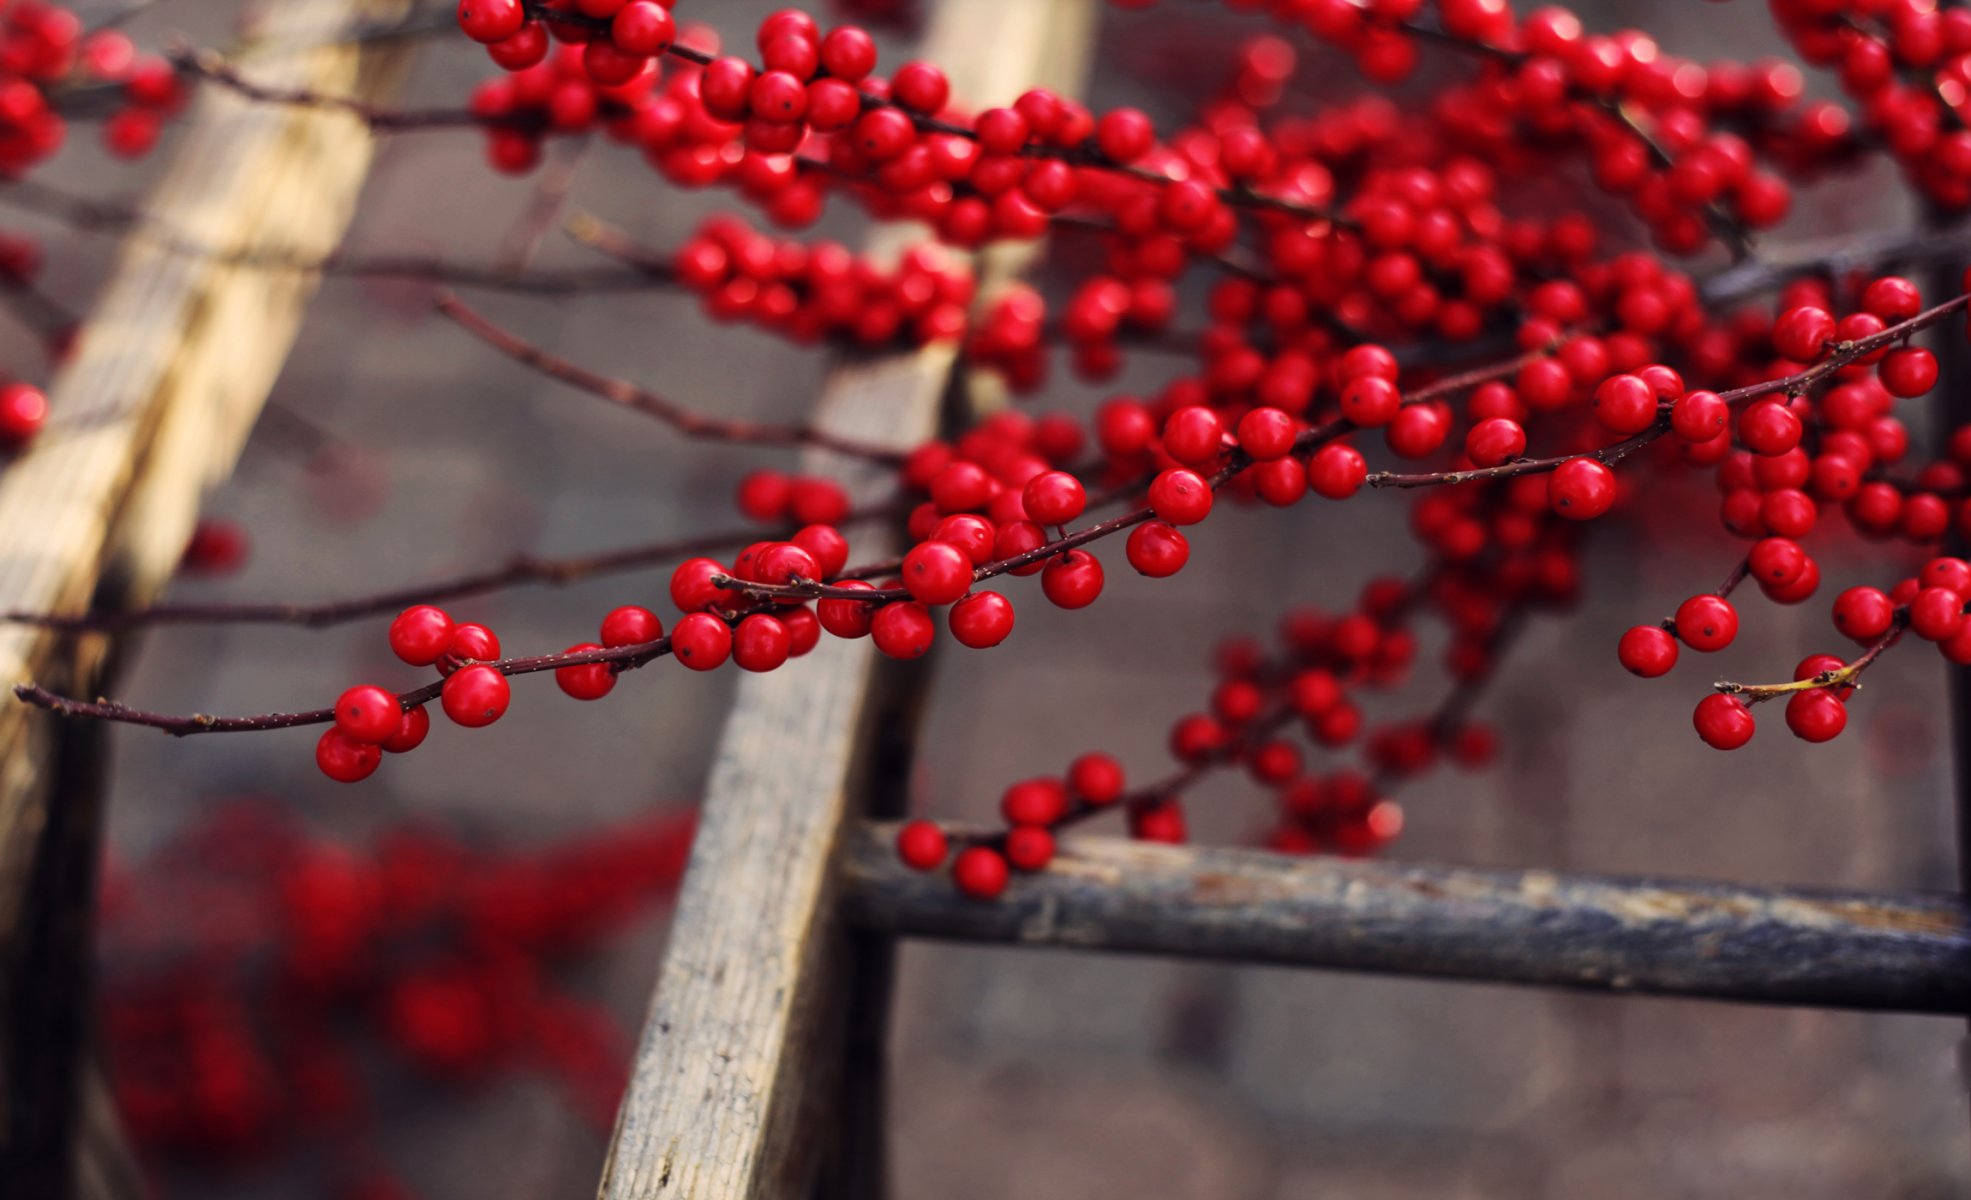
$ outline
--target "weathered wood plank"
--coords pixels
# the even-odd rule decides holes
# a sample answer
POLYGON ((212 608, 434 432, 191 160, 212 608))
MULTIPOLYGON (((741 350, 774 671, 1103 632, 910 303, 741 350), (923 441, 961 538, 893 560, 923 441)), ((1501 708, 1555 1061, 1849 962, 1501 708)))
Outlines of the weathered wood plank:
POLYGON ((1047 871, 1017 878, 1002 898, 984 904, 959 896, 946 875, 911 872, 895 858, 893 823, 862 824, 850 838, 845 873, 844 912, 860 927, 887 934, 1070 949, 1126 952, 1722 1000, 1961 1015, 1971 1004, 1971 904, 1950 894, 1894 894, 1285 856, 1241 850, 1176 847, 1104 838, 1068 839, 1047 871))
MULTIPOLYGON (((146 601, 168 580, 190 535, 203 490, 228 473, 293 341, 315 281, 177 254, 139 239, 128 242, 68 364, 50 387, 51 421, 31 449, 0 474, 0 608, 60 611, 146 601)), ((11 703, 0 706, 0 1177, 26 1194, 65 1195, 82 1023, 57 1028, 49 1004, 84 1013, 89 910, 101 817, 99 792, 81 774, 50 769, 62 740, 90 733, 54 730, 47 715, 11 703)), ((371 136, 347 114, 255 105, 213 90, 200 97, 147 209, 189 239, 221 250, 318 257, 340 241, 371 158, 371 136)), ((250 46, 257 75, 286 86, 381 98, 401 73, 405 49, 328 44, 340 30, 405 11, 405 0, 282 0, 263 11, 250 46)), ((105 637, 69 638, 24 626, 0 626, 0 681, 36 680, 86 695, 99 687, 112 645, 105 637)), ((83 1184, 100 1189, 112 1175, 92 1168, 83 1184)))
MULTIPOLYGON (((839 836, 869 787, 856 776, 867 768, 877 656, 870 642, 826 640, 812 655, 779 671, 745 680, 718 749, 705 807, 656 992, 599 1190, 605 1200, 657 1197, 786 1197, 811 1191, 825 1157, 842 1155, 834 1139, 850 1038, 849 1000, 857 979, 880 989, 885 966, 859 958, 834 917, 839 836)), ((981 103, 1004 103, 1035 83, 1074 87, 1093 7, 1084 0, 947 0, 936 9, 924 56, 947 66, 957 94, 981 103)), ((845 368, 831 377, 816 420, 836 433, 907 449, 933 435, 956 357, 943 347, 845 368)), ((881 497, 892 484, 866 468, 816 452, 803 468, 833 473, 860 498, 881 497)), ((825 1186, 871 1194, 881 1181, 845 1167, 825 1186)), ((921 234, 891 230, 877 236, 874 252, 889 253, 921 234)), ((879 558, 895 553, 894 534, 888 545, 861 539, 858 552, 879 558)))

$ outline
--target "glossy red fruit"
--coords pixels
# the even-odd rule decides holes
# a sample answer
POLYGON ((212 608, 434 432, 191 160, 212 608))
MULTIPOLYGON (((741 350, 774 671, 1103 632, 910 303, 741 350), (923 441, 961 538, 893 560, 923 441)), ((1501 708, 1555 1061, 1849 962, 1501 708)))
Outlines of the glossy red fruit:
POLYGON ((455 628, 454 622, 443 610, 429 605, 418 605, 403 611, 394 619, 387 636, 392 650, 402 661, 415 666, 427 666, 437 662, 450 646, 455 628))
POLYGON ((23 445, 42 429, 48 419, 49 407, 45 394, 39 389, 26 383, 14 383, 0 386, 0 440, 15 448, 23 445))
POLYGON ((995 899, 1005 891, 1010 879, 1010 872, 1005 858, 998 852, 988 847, 972 846, 961 851, 954 861, 952 871, 954 883, 962 894, 975 899, 986 900, 995 899))
POLYGON ((1847 706, 1832 694, 1831 689, 1816 688, 1795 693, 1787 702, 1785 716, 1788 727, 1798 738, 1811 743, 1822 743, 1837 737, 1845 728, 1847 721, 1847 706))
POLYGON ((792 639, 786 625, 772 614, 756 613, 743 618, 732 631, 732 660, 741 669, 753 672, 771 671, 783 665, 791 655, 792 639))
POLYGON ((1164 578, 1175 574, 1186 565, 1189 555, 1188 540, 1180 531, 1164 521, 1148 521, 1133 528, 1126 541, 1126 556, 1131 565, 1140 574, 1153 578, 1164 578))
MULTIPOLYGON (((592 701, 607 695, 616 685, 616 676, 605 662, 557 667, 554 673, 557 684, 566 695, 579 700, 592 701)), ((598 643, 579 643, 568 647, 564 653, 575 654, 604 649, 598 643)))
POLYGON ((1023 871, 1032 872, 1044 869, 1054 856, 1056 848, 1055 838, 1049 830, 1028 826, 1020 826, 1009 831, 1004 838, 1004 854, 1010 866, 1023 871))
POLYGON ((397 731, 381 743, 381 749, 390 753, 405 753, 415 749, 427 738, 430 728, 430 717, 425 707, 421 705, 403 712, 397 731))
POLYGON ((1174 525, 1190 525, 1202 521, 1210 512, 1213 505, 1213 493, 1207 481, 1195 471, 1180 467, 1163 471, 1153 481, 1149 490, 1149 505, 1160 519, 1174 525))
POLYGON ((1291 452, 1297 433, 1296 421, 1286 411, 1275 407, 1259 407, 1247 412, 1240 420, 1237 427, 1237 438, 1241 450, 1256 461, 1263 462, 1282 458, 1291 452))
POLYGON ((1014 607, 1001 593, 979 590, 953 605, 948 615, 948 624, 954 638, 961 644, 974 649, 989 648, 1000 644, 1012 631, 1015 621, 1014 607))
POLYGON ((973 566, 966 552, 947 542, 927 541, 914 546, 904 557, 902 565, 903 584, 915 599, 928 605, 950 604, 966 594, 973 582, 973 566))
POLYGON ((878 649, 889 657, 906 660, 918 658, 928 652, 935 638, 935 625, 927 608, 917 601, 893 601, 877 609, 871 621, 871 634, 878 649))
POLYGON ((1656 625, 1638 625, 1625 632, 1618 645, 1618 657, 1624 667, 1632 673, 1644 678, 1659 677, 1669 672, 1675 665, 1679 656, 1677 641, 1669 632, 1656 625))
POLYGON ((680 619, 671 634, 672 655, 685 667, 698 671, 713 671, 726 662, 732 652, 732 630, 724 621, 710 613, 690 613, 680 619))
POLYGON ((1815 363, 1824 355, 1827 342, 1835 336, 1835 320, 1826 310, 1810 306, 1799 306, 1784 312, 1775 324, 1772 336, 1775 349, 1785 358, 1802 363, 1815 363))
POLYGON ((651 610, 639 606, 627 605, 614 609, 606 615, 600 625, 599 635, 602 647, 615 648, 652 642, 662 637, 663 631, 661 621, 651 610))
POLYGON ((1042 589, 1049 601, 1064 609, 1079 609, 1091 604, 1100 594, 1104 581, 1104 572, 1098 560, 1087 551, 1076 549, 1051 559, 1042 573, 1042 589))
POLYGON ((1728 429, 1730 418, 1730 409, 1726 402, 1714 392, 1700 390, 1687 393, 1675 402, 1671 410, 1671 427, 1676 436, 1684 441, 1697 444, 1707 443, 1728 429))
POLYGON ((1085 509, 1086 495, 1083 485, 1073 475, 1060 471, 1048 471, 1035 476, 1026 483, 1022 498, 1028 517, 1043 525, 1062 525, 1079 517, 1085 509))
POLYGON ((1737 749, 1751 740, 1756 730, 1756 722, 1751 712, 1736 696, 1712 694, 1700 701, 1693 714, 1693 724, 1701 739, 1716 749, 1727 750, 1737 749))
POLYGON ((460 0, 457 11, 458 22, 463 32, 474 41, 486 44, 501 41, 518 33, 527 20, 522 0, 460 0))
POLYGON ((1110 755, 1091 751, 1080 756, 1071 763, 1067 773, 1067 784, 1070 791, 1086 803, 1099 806, 1113 803, 1124 795, 1125 775, 1120 763, 1110 755))
POLYGON ((1893 622, 1896 605, 1887 594, 1874 587, 1858 586, 1846 590, 1836 598, 1832 612, 1835 627, 1845 635, 1859 643, 1871 642, 1887 633, 1893 622))
MULTIPOLYGON (((850 599, 828 598, 816 602, 816 613, 820 626, 834 636, 847 639, 859 638, 870 634, 875 607, 869 603, 850 599)), ((856 591, 874 590, 872 585, 862 580, 844 580, 833 586, 856 591)))
POLYGON ((1927 640, 1941 642, 1955 636, 1966 624, 1964 612, 1965 600, 1959 593, 1942 587, 1921 588, 1910 602, 1908 617, 1911 630, 1927 640))
POLYGON ((1612 471, 1598 460, 1584 457, 1572 459, 1560 465, 1549 477, 1548 496, 1550 505, 1559 515, 1575 520, 1587 520, 1604 515, 1614 503, 1617 485, 1612 471))
POLYGON ((383 687, 372 685, 359 685, 345 690, 338 699, 335 708, 335 726, 355 741, 380 744, 393 736, 401 724, 403 709, 396 695, 383 687))
POLYGON ((490 725, 504 715, 510 702, 511 689, 506 677, 490 666, 475 664, 461 668, 446 679, 441 695, 441 705, 447 716, 457 724, 470 728, 477 728, 490 725))
POLYGON ((352 783, 366 778, 374 772, 380 762, 382 751, 377 744, 353 739, 335 726, 331 726, 321 735, 316 748, 316 761, 319 769, 328 777, 339 782, 352 783))
POLYGON ((1342 387, 1339 404, 1342 415, 1355 424, 1364 427, 1377 427, 1388 424, 1395 419, 1402 405, 1401 394, 1392 381, 1376 376, 1363 376, 1351 380, 1342 387))
POLYGON ((1482 468, 1496 467, 1523 454, 1527 445, 1524 429, 1518 421, 1502 417, 1493 417, 1478 421, 1466 435, 1465 450, 1475 466, 1482 468))
POLYGON ((1685 644, 1700 652, 1716 652, 1730 645, 1737 635, 1739 620, 1735 608, 1723 597, 1711 594, 1701 594, 1685 600, 1676 611, 1675 620, 1677 636, 1685 644))
POLYGON ((1309 458, 1307 470, 1310 489, 1328 499, 1345 499, 1355 494, 1366 480, 1367 466, 1363 456, 1351 446, 1340 443, 1332 443, 1323 447, 1309 458))
POLYGON ((949 852, 949 841, 942 829, 934 823, 926 820, 913 820, 904 823, 899 829, 896 841, 896 846, 899 858, 905 866, 918 871, 933 871, 943 864, 949 852))

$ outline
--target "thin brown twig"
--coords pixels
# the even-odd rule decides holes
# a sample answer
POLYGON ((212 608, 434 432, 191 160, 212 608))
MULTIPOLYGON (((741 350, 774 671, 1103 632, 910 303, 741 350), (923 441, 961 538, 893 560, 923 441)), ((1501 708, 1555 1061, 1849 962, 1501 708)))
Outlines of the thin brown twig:
POLYGON ((438 297, 437 310, 471 334, 511 358, 543 374, 618 405, 654 417, 688 437, 756 445, 821 448, 852 457, 892 465, 902 462, 903 455, 890 448, 837 435, 808 423, 780 425, 738 419, 710 417, 684 408, 661 396, 623 380, 593 372, 529 342, 486 319, 447 291, 438 297))

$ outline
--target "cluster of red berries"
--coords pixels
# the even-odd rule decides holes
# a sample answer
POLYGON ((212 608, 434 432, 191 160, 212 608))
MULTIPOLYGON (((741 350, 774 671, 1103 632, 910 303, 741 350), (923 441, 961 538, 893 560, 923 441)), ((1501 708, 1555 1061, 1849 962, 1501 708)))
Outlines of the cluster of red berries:
POLYGON ((1274 795, 1277 821, 1263 838, 1269 847, 1284 853, 1367 855, 1392 842, 1402 829, 1402 809, 1384 794, 1389 783, 1421 774, 1444 757, 1465 767, 1483 766, 1495 755, 1496 736, 1488 727, 1453 716, 1369 725, 1350 693, 1363 689, 1393 689, 1406 681, 1417 647, 1407 616, 1419 602, 1440 611, 1457 628, 1450 657, 1453 675, 1473 681, 1490 669, 1490 645, 1501 620, 1489 601, 1495 590, 1521 589, 1524 603, 1566 599, 1541 593, 1549 582, 1527 572, 1507 581, 1481 570, 1446 570, 1421 594, 1397 580, 1380 580, 1366 588, 1355 611, 1337 616, 1297 608, 1280 623, 1280 650, 1270 657, 1251 639, 1228 640, 1214 656, 1218 680, 1207 711, 1182 715, 1170 727, 1168 746, 1180 769, 1176 776, 1130 793, 1122 766, 1110 755, 1093 751, 1076 759, 1062 776, 1015 781, 1002 795, 1000 810, 1008 828, 987 838, 968 838, 953 857, 950 837, 932 821, 914 819, 900 827, 896 847, 901 862, 915 870, 935 871, 949 863, 953 884, 965 895, 989 900, 1004 892, 1014 872, 1040 871, 1053 859, 1062 828, 1113 811, 1124 812, 1132 838, 1182 844, 1188 836, 1181 794, 1210 768, 1236 766, 1274 795), (1372 774, 1350 769, 1311 773, 1302 749, 1284 735, 1295 726, 1314 747, 1331 751, 1358 743, 1372 774))
POLYGON ((832 340, 863 348, 900 345, 910 347, 955 340, 964 333, 975 283, 969 270, 931 246, 914 247, 904 253, 892 270, 853 254, 838 243, 777 240, 754 231, 735 217, 723 216, 710 221, 678 249, 673 267, 678 281, 702 297, 706 313, 719 322, 743 321, 779 333, 802 345, 832 340))
MULTIPOLYGON (((412 666, 435 666, 444 678, 440 699, 443 712, 455 723, 470 729, 490 725, 504 715, 510 702, 511 685, 495 664, 502 656, 498 637, 488 626, 456 622, 443 610, 427 604, 403 610, 393 621, 387 635, 392 652, 412 666)), ((422 704, 406 706, 395 692, 367 683, 344 690, 334 706, 334 721, 317 740, 316 763, 325 775, 340 782, 357 782, 376 771, 384 752, 407 753, 422 744, 430 732, 430 715, 422 704)))
POLYGON ((592 952, 601 939, 676 887, 688 855, 693 822, 673 816, 643 820, 523 854, 480 850, 428 826, 388 830, 366 851, 310 835, 276 807, 256 800, 220 806, 133 868, 110 867, 102 901, 105 1053, 124 1126, 141 1152, 236 1164, 263 1162, 282 1151, 327 1141, 344 1152, 371 1139, 376 1118, 362 1061, 375 1045, 420 1072, 454 1085, 484 1085, 521 1072, 541 1075, 600 1132, 609 1128, 626 1073, 629 1041, 608 1015, 564 992, 552 978, 557 963, 592 952))
MULTIPOLYGON (((1800 544, 1817 529, 1822 506, 1837 505, 1862 536, 1935 546, 1955 526, 1971 530, 1971 500, 1965 499, 1966 470, 1971 467, 1971 427, 1956 431, 1948 458, 1900 480, 1886 476, 1909 453, 1909 433, 1892 406, 1930 391, 1939 378, 1936 356, 1895 336, 1921 319, 1924 304, 1916 286, 1900 276, 1883 276, 1857 282, 1854 311, 1836 319, 1823 283, 1789 288, 1776 319, 1744 328, 1746 344, 1762 336, 1773 359, 1757 373, 1766 379, 1803 379, 1811 372, 1831 382, 1817 397, 1802 386, 1774 390, 1733 411, 1725 396, 1704 389, 1685 392, 1668 405, 1667 418, 1687 462, 1716 467, 1725 529, 1754 541, 1740 570, 1717 592, 1694 595, 1660 625, 1639 625, 1624 633, 1617 652, 1627 670, 1650 679, 1674 668, 1682 645, 1709 654, 1734 642, 1741 618, 1728 596, 1747 578, 1775 603, 1798 604, 1817 594, 1822 578, 1821 566, 1800 544)), ((1955 663, 1971 662, 1971 636, 1962 616, 1971 576, 1961 559, 1938 556, 1888 594, 1874 587, 1848 588, 1832 604, 1836 629, 1872 651, 1851 664, 1831 655, 1816 654, 1800 662, 1790 685, 1726 685, 1700 703, 1693 718, 1702 740, 1723 750, 1749 742, 1756 727, 1750 705, 1785 695, 1787 725, 1803 741, 1828 742, 1845 728, 1850 681, 1906 629, 1913 629, 1955 663)), ((1616 375, 1602 389, 1644 389, 1616 375)))
POLYGON ((1774 0, 1771 6, 1778 25, 1808 64, 1833 69, 1841 89, 1861 105, 1861 124, 1902 167, 1907 178, 1933 202, 1957 209, 1971 203, 1971 133, 1966 126, 1965 89, 1971 85, 1971 11, 1912 0, 1774 0))

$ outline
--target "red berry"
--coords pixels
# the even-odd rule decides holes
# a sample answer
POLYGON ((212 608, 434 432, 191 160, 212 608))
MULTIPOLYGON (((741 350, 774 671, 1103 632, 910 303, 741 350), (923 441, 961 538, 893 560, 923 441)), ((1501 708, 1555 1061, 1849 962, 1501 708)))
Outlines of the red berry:
POLYGON ((601 623, 599 633, 602 647, 614 648, 652 642, 662 637, 662 625, 656 614, 643 607, 630 605, 616 608, 606 615, 601 623))
POLYGON ((1362 455, 1351 446, 1341 443, 1332 443, 1323 447, 1310 458, 1307 469, 1309 486, 1318 494, 1329 499, 1345 499, 1356 493, 1366 479, 1367 467, 1362 455))
POLYGON ((1920 590, 1909 604, 1909 627, 1922 638, 1932 641, 1945 641, 1959 632, 1965 626, 1964 597, 1955 591, 1939 587, 1927 587, 1920 590))
POLYGON ((1917 347, 1905 347, 1890 352, 1878 366, 1878 375, 1884 387, 1894 396, 1901 398, 1912 398, 1926 394, 1935 386, 1939 373, 1938 361, 1932 351, 1917 347))
POLYGON ((396 734, 401 723, 403 708, 395 694, 382 687, 374 685, 359 685, 348 689, 339 697, 335 707, 335 726, 348 736, 357 741, 380 744, 396 734))
POLYGON ((471 40, 486 44, 501 41, 519 32, 527 19, 521 0, 461 0, 457 12, 460 27, 471 40))
POLYGON ((675 37, 675 23, 671 13, 657 0, 631 0, 615 13, 610 25, 610 40, 619 49, 629 55, 655 56, 669 51, 675 37))
POLYGON ((1173 468, 1160 473, 1152 483, 1149 492, 1150 506, 1159 518, 1173 525, 1188 525, 1200 522, 1210 513, 1213 503, 1213 492, 1206 480, 1196 472, 1185 468, 1173 468))
POLYGON ((1650 427, 1656 419, 1658 402, 1655 391, 1648 382, 1636 375, 1625 374, 1612 376, 1602 382, 1595 390, 1593 404, 1595 419, 1605 428, 1622 435, 1633 435, 1650 427))
POLYGON ((1005 820, 1013 825, 1050 826, 1062 819, 1067 810, 1069 800, 1066 788, 1061 781, 1046 776, 1020 781, 1010 785, 1002 795, 1000 810, 1005 820))
POLYGON ((1022 826, 1008 831, 1004 841, 1004 854, 1010 865, 1023 871, 1033 872, 1044 869, 1054 856, 1056 847, 1054 836, 1047 830, 1029 826, 1022 826))
POLYGON ((966 594, 974 580, 972 563, 964 551, 948 542, 926 541, 914 546, 904 557, 902 567, 903 583, 914 598, 928 605, 950 604, 966 594))
POLYGON ((1237 429, 1237 437, 1241 449, 1254 460, 1262 462, 1283 458, 1291 451, 1297 435, 1296 422, 1286 411, 1273 407, 1259 407, 1248 412, 1240 419, 1237 429))
POLYGON ((1809 743, 1821 743, 1831 740, 1842 732, 1847 722, 1847 707, 1826 688, 1816 688, 1795 693, 1789 700, 1785 710, 1786 724, 1796 736, 1809 743))
POLYGON ((853 84, 869 75, 875 68, 878 57, 877 47, 869 33, 857 26, 841 26, 829 32, 822 40, 819 47, 820 62, 831 76, 853 84))
POLYGON ((1188 561, 1189 551, 1188 541, 1180 531, 1164 521, 1150 521, 1139 525, 1132 530, 1126 541, 1126 554, 1129 562, 1140 574, 1153 578, 1164 578, 1179 572, 1188 561))
POLYGON ((1755 544, 1747 556, 1750 575, 1763 586, 1784 588, 1796 582, 1807 569, 1807 557, 1798 544, 1789 538, 1768 537, 1755 544))
POLYGON ((321 735, 316 748, 316 761, 319 769, 331 779, 345 783, 357 782, 371 775, 380 763, 382 751, 377 744, 351 738, 338 727, 331 726, 321 735))
POLYGON ((1178 409, 1166 422, 1163 437, 1165 451, 1180 463, 1191 466, 1202 466, 1212 462, 1222 453, 1224 433, 1222 422, 1216 413, 1200 404, 1178 409))
POLYGON ((49 410, 45 395, 39 389, 25 383, 13 383, 0 388, 0 440, 14 446, 20 446, 32 438, 45 424, 49 410))
POLYGON ((1364 427, 1378 427, 1393 421, 1402 407, 1401 395, 1393 382, 1378 376, 1362 376, 1349 380, 1342 388, 1339 404, 1342 415, 1355 424, 1364 427))
POLYGON ((1069 551, 1051 560, 1042 573, 1042 590, 1050 602, 1064 609, 1079 609, 1091 604, 1100 594, 1104 581, 1104 572, 1098 560, 1087 551, 1078 549, 1069 551))
POLYGON ((1680 605, 1675 616, 1676 636, 1692 649, 1704 652, 1716 652, 1730 645, 1738 630, 1738 617, 1734 607, 1723 597, 1708 593, 1691 597, 1680 605))
POLYGON ((1482 468, 1496 467, 1523 454, 1527 444, 1524 430, 1518 421, 1502 417, 1492 417, 1480 421, 1471 428, 1466 437, 1465 450, 1475 466, 1482 468))
POLYGON ((950 88, 944 73, 933 65, 920 62, 908 62, 899 67, 891 78, 891 97, 895 102, 912 111, 926 115, 934 115, 944 108, 949 98, 950 88))
POLYGON ((741 669, 753 672, 771 671, 784 664, 791 655, 791 636, 785 624, 772 615, 757 613, 743 618, 732 632, 732 659, 741 669))
POLYGON ((1725 401, 1714 392, 1701 390, 1687 393, 1676 401, 1671 410, 1672 431, 1682 440, 1692 443, 1707 443, 1727 430, 1731 412, 1725 401))
POLYGON ((437 662, 446 652, 451 643, 455 627, 451 618, 442 610, 430 605, 419 605, 405 610, 394 619, 390 627, 388 637, 392 651, 403 661, 413 666, 427 666, 437 662))
MULTIPOLYGON (((847 639, 859 638, 870 634, 875 608, 870 603, 845 599, 829 598, 820 600, 816 606, 816 614, 821 626, 834 636, 847 639)), ((872 585, 862 580, 845 580, 834 586, 854 590, 874 590, 872 585)))
POLYGON ((1871 642, 1885 634, 1892 625, 1896 606, 1887 594, 1874 587, 1858 586, 1845 591, 1835 599, 1832 616, 1836 628, 1846 636, 1859 643, 1871 642))
POLYGON ((980 591, 967 596, 952 607, 948 615, 948 624, 955 639, 961 644, 971 648, 989 648, 1000 644, 1013 630, 1015 618, 1013 605, 1002 594, 992 591, 980 591))
POLYGON ((673 603, 681 610, 688 613, 728 604, 732 601, 732 593, 712 582, 712 576, 728 574, 727 569, 715 560, 704 557, 695 557, 680 564, 673 572, 669 586, 669 593, 673 603))
POLYGON ((1660 677, 1672 669, 1678 660, 1679 652, 1676 640, 1669 632, 1656 625, 1638 625, 1625 632, 1618 645, 1618 657, 1625 668, 1636 675, 1645 678, 1660 677))
POLYGON ((996 898, 1003 893, 1009 883, 1010 873, 1006 860, 995 850, 980 846, 972 846, 961 851, 954 860, 952 873, 955 884, 962 893, 975 899, 988 900, 996 898))
POLYGON ((1081 482, 1072 475, 1061 471, 1049 471, 1035 476, 1027 482, 1023 495, 1023 503, 1029 518, 1043 525, 1061 525, 1080 517, 1086 505, 1086 492, 1081 482))
POLYGON ((1122 766, 1110 755, 1092 752, 1079 756, 1070 766, 1067 773, 1067 784, 1072 793, 1088 804, 1100 806, 1112 803, 1121 798, 1126 783, 1122 766))
POLYGON ((942 865, 948 854, 948 840, 942 829, 931 821, 913 820, 904 823, 898 831, 896 846, 899 858, 907 867, 919 871, 931 871, 942 865))
POLYGON ((935 626, 926 606, 914 601, 896 601, 884 605, 876 611, 871 621, 871 632, 877 649, 889 657, 906 660, 917 658, 928 652, 935 638, 935 626))
POLYGON ((1549 477, 1548 495, 1550 507, 1561 516, 1576 520, 1588 520, 1606 513, 1615 500, 1616 482, 1609 468, 1596 459, 1583 457, 1571 459, 1561 464, 1549 477))
POLYGON ((1815 363, 1824 355, 1826 343, 1835 336, 1835 320, 1825 309, 1809 306, 1799 306, 1784 312, 1774 326, 1772 337, 1775 349, 1785 358, 1802 363, 1815 363))
MULTIPOLYGON (((592 701, 607 695, 616 684, 616 676, 607 663, 592 663, 557 667, 554 673, 557 684, 566 695, 579 700, 592 701)), ((579 643, 568 647, 564 653, 577 654, 604 649, 596 643, 579 643)))
POLYGON ((430 731, 430 717, 424 706, 420 705, 403 712, 397 731, 380 744, 383 750, 390 753, 406 753, 421 745, 430 731))
POLYGON ((1715 748, 1723 750, 1737 749, 1749 742, 1755 733, 1756 723, 1749 709, 1734 695, 1712 694, 1701 700, 1694 711, 1693 724, 1703 741, 1715 748))
POLYGON ((498 637, 485 625, 474 623, 456 625, 444 655, 439 661, 440 672, 449 676, 460 666, 467 663, 497 661, 502 653, 498 637))
POLYGON ((714 671, 730 657, 732 649, 732 630, 725 622, 710 613, 690 613, 679 620, 671 635, 672 654, 684 667, 699 671, 714 671))
POLYGON ((1760 455, 1775 456, 1786 454, 1799 445, 1803 430, 1802 422, 1788 407, 1774 400, 1761 400, 1748 407, 1741 415, 1738 422, 1738 438, 1747 448, 1760 455))
POLYGON ((498 720, 507 710, 510 700, 510 686, 505 676, 491 666, 470 664, 451 674, 445 681, 441 695, 441 705, 447 716, 457 724, 470 728, 484 727, 498 720))

